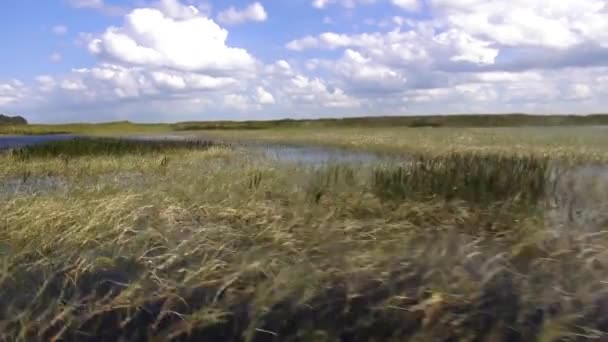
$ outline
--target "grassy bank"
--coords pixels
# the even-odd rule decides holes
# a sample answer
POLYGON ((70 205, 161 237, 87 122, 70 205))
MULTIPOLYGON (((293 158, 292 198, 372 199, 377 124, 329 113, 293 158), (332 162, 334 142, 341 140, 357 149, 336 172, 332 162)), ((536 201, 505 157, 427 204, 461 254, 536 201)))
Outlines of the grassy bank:
POLYGON ((128 122, 109 122, 111 123, 89 124, 69 124, 47 125, 38 124, 10 126, 12 125, 0 125, 0 135, 38 135, 61 134, 74 134, 97 135, 130 134, 153 133, 164 133, 172 131, 171 125, 165 124, 140 124, 128 122))
POLYGON ((606 287, 608 238, 605 233, 576 231, 555 227, 543 214, 543 197, 548 191, 537 179, 546 175, 548 166, 543 158, 462 154, 426 158, 406 165, 364 166, 329 166, 317 169, 275 164, 239 151, 216 147, 202 149, 159 149, 145 153, 78 154, 66 142, 63 153, 42 153, 27 159, 7 153, 0 155, 3 183, 20 178, 24 171, 32 177, 58 177, 69 181, 36 193, 17 191, 0 196, 0 332, 5 340, 120 340, 146 339, 267 341, 474 340, 578 340, 604 336, 608 332, 606 287), (126 183, 122 176, 137 175, 126 183))

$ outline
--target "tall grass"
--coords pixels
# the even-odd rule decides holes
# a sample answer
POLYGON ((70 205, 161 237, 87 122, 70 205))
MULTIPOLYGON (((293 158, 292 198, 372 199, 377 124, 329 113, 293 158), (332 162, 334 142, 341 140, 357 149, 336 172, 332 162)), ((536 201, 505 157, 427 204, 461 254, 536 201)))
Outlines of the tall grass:
POLYGON ((185 150, 205 150, 217 144, 209 141, 189 140, 146 140, 126 139, 104 138, 76 138, 71 140, 53 141, 42 144, 30 145, 15 149, 10 150, 11 155, 19 159, 41 158, 56 157, 60 156, 64 157, 97 156, 117 156, 131 154, 144 154, 185 150))
POLYGON ((545 194, 548 180, 549 159, 540 157, 520 157, 500 155, 480 155, 472 153, 454 153, 445 156, 435 157, 419 156, 413 159, 405 166, 375 168, 372 185, 374 193, 381 198, 392 199, 430 199, 438 197, 447 200, 457 199, 480 203, 489 203, 511 199, 516 199, 536 204, 545 194))
POLYGON ((284 166, 242 158, 238 151, 219 147, 144 153, 137 149, 99 148, 102 153, 74 158, 66 168, 60 156, 85 154, 69 143, 26 159, 0 156, 14 165, 9 170, 40 169, 67 178, 71 169, 86 170, 63 188, 42 193, 16 193, 0 198, 0 339, 14 341, 50 340, 335 341, 471 340, 480 341, 574 341, 605 337, 608 332, 606 283, 608 270, 606 226, 589 234, 567 230, 555 236, 541 214, 510 209, 508 202, 519 195, 530 208, 544 189, 537 183, 547 167, 545 159, 470 154, 424 157, 397 170, 334 165, 323 168, 284 166), (107 174, 139 171, 139 186, 96 174, 100 168, 107 174), (479 206, 485 199, 506 205, 479 206), (489 228, 501 226, 500 235, 489 228), (161 166, 165 156, 172 161, 161 166))

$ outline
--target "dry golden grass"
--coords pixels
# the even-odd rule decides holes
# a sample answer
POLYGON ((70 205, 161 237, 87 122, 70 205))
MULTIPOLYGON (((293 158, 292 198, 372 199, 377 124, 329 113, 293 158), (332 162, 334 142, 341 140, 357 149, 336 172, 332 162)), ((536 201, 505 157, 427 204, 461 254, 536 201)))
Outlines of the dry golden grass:
POLYGON ((0 332, 5 340, 127 340, 154 339, 279 341, 460 340, 552 340, 603 337, 608 330, 607 312, 608 240, 604 225, 591 233, 553 229, 536 206, 506 200, 483 206, 459 200, 407 198, 385 200, 373 193, 371 169, 365 167, 317 170, 269 163, 236 150, 213 148, 209 150, 112 157, 88 156, 64 160, 52 157, 19 161, 3 155, 0 180, 6 182, 27 173, 30 178, 52 175, 69 181, 37 193, 19 192, 0 195, 0 332), (119 175, 136 175, 125 182, 119 175))
POLYGON ((251 140, 273 142, 325 145, 380 152, 438 154, 462 152, 516 154, 548 156, 558 158, 608 161, 608 127, 591 127, 525 127, 503 128, 332 128, 312 128, 253 130, 233 130, 227 131, 215 130, 198 132, 205 137, 215 137, 230 140, 251 140))

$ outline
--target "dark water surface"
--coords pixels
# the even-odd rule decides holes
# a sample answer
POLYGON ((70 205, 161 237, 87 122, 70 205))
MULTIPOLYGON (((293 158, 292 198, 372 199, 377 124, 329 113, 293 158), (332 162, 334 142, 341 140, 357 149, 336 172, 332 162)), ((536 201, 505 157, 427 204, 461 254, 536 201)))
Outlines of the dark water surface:
POLYGON ((69 140, 79 137, 75 135, 47 135, 25 136, 4 136, 0 135, 0 150, 12 148, 17 148, 25 146, 30 145, 42 144, 54 141, 58 141, 69 140))

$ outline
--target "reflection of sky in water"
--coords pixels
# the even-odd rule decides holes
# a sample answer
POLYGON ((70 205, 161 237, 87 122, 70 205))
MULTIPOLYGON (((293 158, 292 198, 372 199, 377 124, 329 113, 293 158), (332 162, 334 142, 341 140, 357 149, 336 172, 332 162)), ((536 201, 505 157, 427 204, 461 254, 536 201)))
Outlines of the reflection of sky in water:
POLYGON ((371 163, 378 162, 387 159, 375 154, 362 152, 356 152, 338 149, 318 147, 300 147, 276 145, 272 145, 260 146, 253 145, 245 147, 253 152, 261 154, 270 159, 282 162, 289 162, 310 165, 316 165, 330 163, 350 163, 354 164, 363 163, 371 163))

